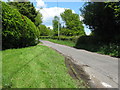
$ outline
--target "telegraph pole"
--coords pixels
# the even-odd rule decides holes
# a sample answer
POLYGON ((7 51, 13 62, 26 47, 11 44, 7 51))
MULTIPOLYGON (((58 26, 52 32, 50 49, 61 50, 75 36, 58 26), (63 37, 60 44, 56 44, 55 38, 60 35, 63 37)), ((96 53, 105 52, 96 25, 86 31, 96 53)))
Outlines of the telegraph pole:
MULTIPOLYGON (((60 31, 59 28, 59 15, 58 17, 58 38, 59 36, 60 31)), ((58 0, 57 1, 57 9, 58 7, 58 0)))
POLYGON ((59 36, 59 31, 60 33, 59 28, 59 18, 58 21, 58 38, 59 36))

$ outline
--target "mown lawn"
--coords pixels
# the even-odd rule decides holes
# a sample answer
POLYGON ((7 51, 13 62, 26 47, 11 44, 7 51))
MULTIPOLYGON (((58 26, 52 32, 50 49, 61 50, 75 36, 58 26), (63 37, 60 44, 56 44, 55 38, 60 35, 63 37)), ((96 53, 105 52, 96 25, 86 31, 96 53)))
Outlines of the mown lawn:
POLYGON ((61 40, 49 39, 41 39, 44 40, 49 41, 55 43, 65 45, 72 47, 76 46, 74 45, 76 44, 72 41, 67 40, 63 41, 65 40, 61 40))
MULTIPOLYGON (((52 50, 52 49, 45 46, 39 45, 35 46, 29 47, 26 48, 16 49, 11 49, 2 51, 2 71, 3 69, 2 78, 2 87, 5 88, 74 88, 78 87, 75 80, 69 75, 66 67, 64 63, 64 57, 56 52, 57 51, 52 50)), ((80 87, 84 87, 82 84, 80 87)))

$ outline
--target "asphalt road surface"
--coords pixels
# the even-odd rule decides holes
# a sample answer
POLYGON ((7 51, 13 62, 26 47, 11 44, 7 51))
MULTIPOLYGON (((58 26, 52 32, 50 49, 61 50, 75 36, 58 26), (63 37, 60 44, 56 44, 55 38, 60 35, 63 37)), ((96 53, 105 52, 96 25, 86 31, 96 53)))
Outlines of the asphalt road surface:
POLYGON ((107 55, 103 55, 95 53, 80 49, 77 49, 63 45, 53 43, 48 41, 40 40, 43 44, 52 48, 58 51, 63 54, 72 58, 73 58, 75 64, 85 66, 84 68, 85 72, 89 75, 92 83, 94 83, 95 87, 100 88, 118 88, 118 60, 120 59, 112 57, 111 57, 107 55))

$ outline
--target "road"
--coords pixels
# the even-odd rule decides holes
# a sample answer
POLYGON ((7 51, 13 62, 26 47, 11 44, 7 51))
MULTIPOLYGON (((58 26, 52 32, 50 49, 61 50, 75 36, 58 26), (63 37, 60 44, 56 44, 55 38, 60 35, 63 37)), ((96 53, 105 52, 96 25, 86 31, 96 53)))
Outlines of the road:
POLYGON ((111 57, 107 55, 103 55, 95 53, 80 49, 77 49, 63 45, 53 43, 48 41, 40 40, 43 44, 52 48, 65 55, 66 56, 67 56, 71 57, 74 61, 75 64, 84 66, 84 71, 88 74, 90 78, 92 83, 94 83, 95 87, 100 88, 118 88, 118 58, 111 57))

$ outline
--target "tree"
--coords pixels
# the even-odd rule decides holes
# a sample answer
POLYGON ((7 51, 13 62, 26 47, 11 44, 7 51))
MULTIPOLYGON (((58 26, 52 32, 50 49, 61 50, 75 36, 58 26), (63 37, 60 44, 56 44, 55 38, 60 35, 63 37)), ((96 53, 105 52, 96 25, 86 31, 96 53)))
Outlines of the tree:
POLYGON ((69 9, 66 9, 61 15, 62 19, 66 24, 66 28, 72 31, 69 33, 73 33, 70 35, 82 35, 80 36, 85 35, 84 28, 81 21, 80 22, 79 15, 71 12, 73 11, 69 9))
POLYGON ((61 27, 61 24, 59 22, 59 17, 57 16, 55 16, 52 22, 53 24, 53 29, 55 33, 53 34, 58 35, 58 23, 59 25, 59 31, 61 27))
POLYGON ((38 27, 42 22, 42 13, 41 15, 39 11, 38 10, 37 15, 35 18, 35 25, 38 27))
MULTIPOLYGON (((8 2, 8 4, 17 9, 18 9, 18 10, 21 14, 27 16, 30 20, 31 18, 31 21, 35 23, 35 19, 38 13, 37 13, 35 8, 33 4, 34 3, 32 3, 27 0, 27 3, 26 0, 25 1, 26 2, 22 2, 19 0, 14 1, 16 2, 8 2)), ((24 1, 24 0, 23 0, 23 1, 24 1)))
POLYGON ((38 38, 39 32, 39 31, 31 20, 25 16, 20 14, 17 9, 12 8, 7 4, 3 2, 2 3, 2 47, 3 49, 14 48, 24 47, 32 45, 35 45, 36 43, 36 38, 38 38))
POLYGON ((48 36, 50 31, 51 30, 47 30, 49 29, 44 25, 39 25, 38 28, 40 32, 40 36, 48 36))
POLYGON ((120 31, 120 15, 119 11, 120 9, 120 3, 116 2, 107 3, 101 2, 97 3, 99 2, 90 2, 85 4, 83 9, 81 9, 82 13, 82 14, 84 18, 83 22, 87 25, 89 26, 89 27, 92 31, 94 36, 98 37, 101 41, 106 42, 116 41, 118 39, 120 31), (118 37, 117 38, 117 39, 114 38, 118 37))

